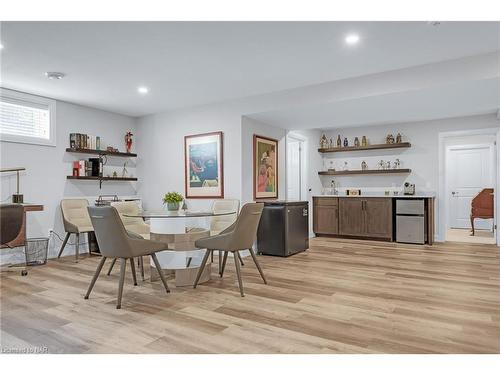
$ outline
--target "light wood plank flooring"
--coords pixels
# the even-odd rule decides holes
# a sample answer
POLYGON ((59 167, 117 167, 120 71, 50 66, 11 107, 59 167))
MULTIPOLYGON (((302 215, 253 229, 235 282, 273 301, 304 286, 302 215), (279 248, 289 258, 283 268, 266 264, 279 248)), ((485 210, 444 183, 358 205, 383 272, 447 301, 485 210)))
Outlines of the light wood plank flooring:
POLYGON ((172 294, 166 295, 160 282, 140 282, 134 287, 129 273, 126 282, 121 310, 115 310, 118 266, 111 276, 101 275, 89 300, 84 300, 83 296, 100 257, 83 258, 75 265, 72 257, 49 261, 48 265, 31 269, 27 278, 11 272, 1 275, 1 348, 43 346, 51 353, 500 353, 500 250, 496 246, 456 243, 438 244, 432 247, 361 241, 320 238, 311 240, 311 250, 286 258, 258 256, 270 284, 264 286, 250 258, 245 258, 243 273, 246 297, 239 296, 232 259, 228 260, 227 274, 221 279, 214 272, 213 279, 195 290, 189 287, 176 288, 172 285, 172 294))

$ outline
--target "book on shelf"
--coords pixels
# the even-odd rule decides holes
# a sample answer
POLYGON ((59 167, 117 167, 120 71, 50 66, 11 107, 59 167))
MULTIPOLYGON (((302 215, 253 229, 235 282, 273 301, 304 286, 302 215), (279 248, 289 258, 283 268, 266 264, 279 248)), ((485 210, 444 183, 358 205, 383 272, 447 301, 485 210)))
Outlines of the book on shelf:
POLYGON ((70 147, 71 149, 75 149, 77 148, 76 145, 76 133, 70 133, 69 137, 70 141, 70 147))
POLYGON ((85 176, 85 162, 84 160, 80 160, 78 161, 79 165, 79 176, 85 176))
POLYGON ((99 177, 103 177, 103 165, 99 158, 91 158, 88 160, 79 160, 73 162, 73 166, 72 175, 75 177, 86 176, 99 177))
POLYGON ((73 164, 73 170, 72 175, 75 177, 79 177, 80 175, 80 161, 74 161, 73 164))
POLYGON ((84 149, 101 150, 101 139, 99 136, 77 133, 69 133, 69 140, 70 148, 76 150, 80 149, 84 149))

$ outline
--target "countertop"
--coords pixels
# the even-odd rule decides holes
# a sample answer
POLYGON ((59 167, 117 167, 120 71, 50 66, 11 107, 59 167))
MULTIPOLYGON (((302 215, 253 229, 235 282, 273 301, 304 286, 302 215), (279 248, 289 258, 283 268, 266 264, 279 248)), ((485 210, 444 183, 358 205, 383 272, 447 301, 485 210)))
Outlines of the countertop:
POLYGON ((341 198, 339 197, 346 198, 371 198, 369 197, 378 198, 397 198, 401 199, 422 198, 435 198, 435 193, 420 193, 413 195, 386 195, 383 193, 366 193, 358 196, 341 194, 335 195, 313 195, 313 197, 322 197, 341 198))

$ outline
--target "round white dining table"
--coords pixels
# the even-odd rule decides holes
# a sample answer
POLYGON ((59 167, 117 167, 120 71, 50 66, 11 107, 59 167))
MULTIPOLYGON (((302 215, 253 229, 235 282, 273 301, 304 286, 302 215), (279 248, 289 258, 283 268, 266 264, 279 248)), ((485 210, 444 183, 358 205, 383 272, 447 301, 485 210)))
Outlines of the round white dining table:
MULTIPOLYGON (((155 239, 155 235, 166 235, 185 234, 189 233, 187 227, 196 227, 198 231, 201 228, 207 232, 207 236, 210 235, 209 226, 210 219, 217 216, 236 215, 235 211, 187 211, 183 210, 173 211, 165 211, 142 211, 136 214, 125 214, 125 216, 132 217, 141 217, 145 220, 149 221, 150 227, 151 239, 155 239), (197 221, 196 225, 188 225, 193 221, 197 221), (200 219, 205 224, 200 225, 200 219)), ((162 270, 192 270, 191 275, 196 273, 200 265, 206 250, 197 248, 193 244, 192 249, 184 247, 182 250, 170 249, 156 253, 162 270)))

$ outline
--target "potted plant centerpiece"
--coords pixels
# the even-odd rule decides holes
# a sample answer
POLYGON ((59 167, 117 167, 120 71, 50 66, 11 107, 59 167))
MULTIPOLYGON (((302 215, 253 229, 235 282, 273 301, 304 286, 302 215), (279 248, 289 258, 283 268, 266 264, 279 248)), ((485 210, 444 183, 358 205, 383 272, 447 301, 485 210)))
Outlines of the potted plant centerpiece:
POLYGON ((176 192, 169 192, 164 195, 163 199, 163 203, 168 205, 167 206, 167 210, 170 211, 178 211, 180 206, 180 202, 184 201, 183 200, 183 196, 180 194, 176 192))

